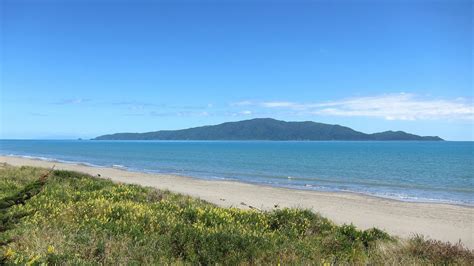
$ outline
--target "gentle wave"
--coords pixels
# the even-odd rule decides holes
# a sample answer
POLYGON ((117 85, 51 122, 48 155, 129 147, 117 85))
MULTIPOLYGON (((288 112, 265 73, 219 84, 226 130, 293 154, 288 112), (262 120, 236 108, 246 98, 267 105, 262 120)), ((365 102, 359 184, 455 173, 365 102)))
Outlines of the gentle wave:
POLYGON ((39 156, 26 155, 14 154, 2 154, 0 153, 1 156, 14 157, 23 158, 33 160, 37 160, 51 162, 66 163, 64 164, 80 165, 90 167, 107 167, 90 163, 81 161, 73 161, 65 160, 54 158, 39 156))
POLYGON ((248 182, 255 184, 261 184, 273 186, 278 187, 294 189, 303 190, 309 190, 323 192, 333 192, 352 193, 356 194, 376 197, 386 199, 408 202, 423 203, 429 203, 448 204, 465 206, 474 207, 474 203, 467 201, 460 201, 454 200, 423 197, 410 196, 406 194, 401 193, 379 192, 363 191, 359 190, 341 189, 336 188, 327 186, 322 186, 309 184, 299 185, 289 185, 267 182, 248 182))

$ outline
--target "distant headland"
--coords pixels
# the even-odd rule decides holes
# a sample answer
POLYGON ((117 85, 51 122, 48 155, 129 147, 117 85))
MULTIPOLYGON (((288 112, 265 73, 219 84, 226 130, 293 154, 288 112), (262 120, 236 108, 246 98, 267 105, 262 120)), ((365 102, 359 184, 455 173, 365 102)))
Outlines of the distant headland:
POLYGON ((228 122, 216 125, 198 127, 179 130, 164 130, 142 133, 119 133, 104 135, 95 138, 92 140, 252 140, 295 141, 322 141, 335 140, 358 141, 441 141, 444 140, 437 136, 421 136, 408 133, 401 131, 387 131, 378 133, 370 134, 363 133, 344 126, 319 123, 310 121, 300 122, 289 122, 268 118, 257 118, 254 119, 235 122, 228 122))

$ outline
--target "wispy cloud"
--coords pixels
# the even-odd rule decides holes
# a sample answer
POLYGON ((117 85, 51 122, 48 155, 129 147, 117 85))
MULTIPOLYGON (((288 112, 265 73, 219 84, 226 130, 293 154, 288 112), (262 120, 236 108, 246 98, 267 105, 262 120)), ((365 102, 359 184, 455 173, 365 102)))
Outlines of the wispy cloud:
POLYGON ((52 103, 54 104, 63 105, 80 104, 92 101, 90 99, 78 98, 71 98, 69 99, 65 99, 52 103))
POLYGON ((231 103, 230 105, 233 106, 248 106, 256 104, 252 101, 248 100, 243 100, 245 101, 240 101, 231 103))
POLYGON ((138 116, 163 117, 183 117, 187 116, 192 117, 203 117, 211 115, 208 111, 212 109, 215 106, 211 103, 199 105, 172 105, 164 103, 160 103, 143 101, 131 100, 125 101, 119 101, 108 103, 120 108, 126 108, 127 113, 122 115, 127 117, 138 116))
POLYGON ((253 112, 249 110, 246 110, 239 112, 239 114, 244 115, 251 115, 252 113, 253 112))
POLYGON ((291 102, 263 102, 260 104, 264 107, 273 108, 279 108, 283 107, 286 108, 290 108, 294 109, 298 108, 299 105, 295 103, 291 102))
POLYGON ((163 104, 158 104, 149 102, 135 101, 117 101, 119 102, 114 102, 110 103, 113 105, 124 106, 139 106, 146 107, 144 106, 156 107, 160 107, 165 105, 163 104))
POLYGON ((461 98, 451 100, 443 99, 423 98, 413 94, 403 93, 397 94, 389 94, 367 97, 359 97, 340 100, 336 101, 309 103, 301 103, 281 101, 273 102, 263 102, 259 105, 266 108, 274 108, 287 109, 317 115, 340 116, 353 117, 357 116, 366 117, 376 117, 391 120, 421 120, 444 119, 474 119, 474 108, 473 103, 461 98))
POLYGON ((205 111, 188 111, 170 112, 162 112, 152 111, 148 113, 151 116, 165 117, 180 116, 194 116, 201 117, 208 116, 211 114, 205 111))
POLYGON ((39 117, 44 117, 48 116, 47 114, 38 112, 30 112, 29 115, 39 117))
POLYGON ((215 106, 211 103, 200 105, 171 105, 163 103, 158 103, 139 101, 120 101, 118 102, 113 102, 110 104, 118 106, 124 106, 132 110, 140 110, 153 108, 168 109, 173 109, 194 110, 202 110, 214 107, 215 106))

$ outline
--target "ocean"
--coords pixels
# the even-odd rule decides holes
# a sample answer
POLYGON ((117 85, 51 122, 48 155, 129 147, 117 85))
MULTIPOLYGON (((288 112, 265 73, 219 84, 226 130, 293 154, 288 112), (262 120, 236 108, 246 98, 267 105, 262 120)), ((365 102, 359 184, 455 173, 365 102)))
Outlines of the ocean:
POLYGON ((113 167, 133 171, 174 174, 206 179, 230 180, 296 189, 339 192, 350 192, 406 201, 446 203, 474 206, 474 142, 415 142, 337 141, 315 142, 227 141, 105 141, 73 140, 0 140, 0 154, 87 165, 113 167))

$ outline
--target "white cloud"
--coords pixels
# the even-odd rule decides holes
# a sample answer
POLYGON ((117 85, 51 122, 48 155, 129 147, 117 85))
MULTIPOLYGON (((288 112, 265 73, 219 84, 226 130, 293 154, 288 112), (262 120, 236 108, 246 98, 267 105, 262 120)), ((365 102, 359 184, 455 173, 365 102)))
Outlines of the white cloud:
POLYGON ((252 111, 248 110, 243 110, 245 111, 241 111, 240 114, 245 115, 251 115, 252 113, 252 111))
POLYGON ((278 108, 289 109, 297 111, 304 111, 308 113, 318 115, 341 116, 352 117, 356 116, 371 117, 377 117, 389 120, 407 120, 440 119, 474 119, 474 108, 473 103, 461 98, 452 100, 440 99, 426 99, 418 97, 414 94, 400 93, 398 94, 390 94, 367 97, 360 97, 328 102, 310 103, 278 102, 264 102, 260 105, 267 108, 278 108))

